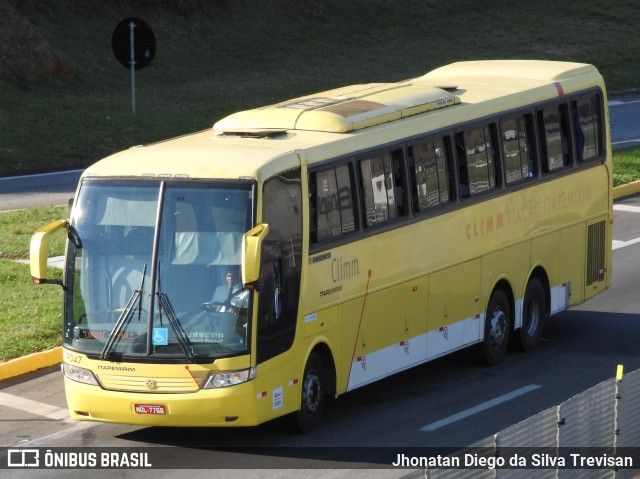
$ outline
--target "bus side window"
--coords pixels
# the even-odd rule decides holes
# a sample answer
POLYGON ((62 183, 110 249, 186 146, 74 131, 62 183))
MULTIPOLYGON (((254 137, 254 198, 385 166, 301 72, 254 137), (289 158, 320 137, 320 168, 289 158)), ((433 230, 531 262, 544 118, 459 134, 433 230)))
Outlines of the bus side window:
POLYGON ((363 206, 365 217, 365 225, 368 227, 383 223, 406 214, 405 201, 406 189, 403 185, 402 164, 402 150, 398 150, 388 151, 360 161, 361 182, 363 190, 363 206))
POLYGON ((497 173, 494 144, 491 125, 482 127, 456 134, 456 145, 458 156, 458 161, 460 188, 460 197, 473 196, 497 188, 497 173))
POLYGON ((538 113, 538 117, 540 130, 543 134, 541 138, 541 148, 543 164, 543 172, 548 173, 560 170, 571 165, 570 134, 569 118, 567 112, 566 105, 563 104, 543 109, 538 113))
POLYGON ((311 220, 310 221, 310 229, 311 243, 315 244, 351 232, 355 230, 355 219, 350 165, 343 165, 327 170, 311 173, 309 183, 311 220))
POLYGON ((505 181, 508 186, 537 177, 537 163, 535 162, 534 149, 531 142, 534 135, 532 134, 533 130, 532 120, 530 115, 526 115, 515 118, 508 119, 501 122, 501 136, 503 151, 505 177, 505 181))
POLYGON ((469 181, 468 176, 466 154, 464 138, 462 133, 458 133, 455 138, 457 162, 458 168, 458 179, 459 185, 458 185, 460 197, 465 198, 470 196, 469 181))
POLYGON ((594 95, 589 97, 575 100, 572 104, 572 113, 574 125, 575 138, 577 159, 578 163, 594 160, 601 157, 603 152, 602 131, 602 124, 599 112, 599 95, 594 95))
POLYGON ((406 196, 406 189, 404 186, 403 163, 403 153, 401 149, 391 151, 392 170, 393 172, 394 195, 396 202, 397 216, 404 216, 407 212, 405 194, 406 196))
POLYGON ((450 199, 450 192, 446 144, 442 138, 410 146, 408 150, 413 167, 413 202, 415 211, 423 211, 441 205, 447 204, 450 199))

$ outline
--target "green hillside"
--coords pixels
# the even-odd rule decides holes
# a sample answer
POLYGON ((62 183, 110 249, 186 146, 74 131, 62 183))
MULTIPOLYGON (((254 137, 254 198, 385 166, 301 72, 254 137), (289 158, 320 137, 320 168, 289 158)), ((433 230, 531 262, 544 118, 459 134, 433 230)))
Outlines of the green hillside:
POLYGON ((215 120, 231 112, 350 83, 377 81, 396 81, 422 74, 435 67, 458 60, 500 58, 530 58, 576 61, 596 64, 606 78, 610 91, 639 87, 640 9, 635 1, 604 2, 600 0, 517 2, 498 2, 486 0, 330 0, 326 1, 300 0, 138 0, 99 1, 95 0, 4 0, 0 10, 0 176, 83 167, 112 152, 134 145, 211 127, 215 120), (131 115, 129 72, 115 60, 111 50, 111 35, 118 21, 131 16, 142 18, 154 28, 158 51, 151 65, 137 73, 137 115, 131 115))

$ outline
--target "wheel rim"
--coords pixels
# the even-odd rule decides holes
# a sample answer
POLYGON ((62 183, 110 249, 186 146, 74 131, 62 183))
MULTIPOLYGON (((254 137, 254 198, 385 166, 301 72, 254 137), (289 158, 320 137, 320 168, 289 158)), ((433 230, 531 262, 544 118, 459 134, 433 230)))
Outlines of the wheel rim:
POLYGON ((315 371, 309 371, 305 379, 302 395, 302 404, 305 412, 311 414, 315 412, 319 409, 321 401, 321 381, 315 371))
POLYGON ((506 335, 506 316, 501 309, 497 308, 493 312, 490 325, 490 336, 494 345, 498 345, 502 344, 505 339, 506 335))

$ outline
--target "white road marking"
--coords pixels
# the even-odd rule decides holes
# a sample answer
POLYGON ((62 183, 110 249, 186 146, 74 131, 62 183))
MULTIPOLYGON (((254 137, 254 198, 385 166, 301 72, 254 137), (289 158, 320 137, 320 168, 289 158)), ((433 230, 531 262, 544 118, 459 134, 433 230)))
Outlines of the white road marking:
MULTIPOLYGON (((640 238, 636 238, 629 240, 625 241, 613 239, 612 244, 612 250, 614 250, 640 243, 640 238)), ((613 204, 613 210, 623 212, 640 213, 640 206, 621 204, 613 204)))
POLYGON ((477 405, 441 420, 429 424, 419 429, 420 431, 431 432, 466 418, 473 415, 491 408, 502 403, 506 402, 533 391, 541 387, 541 385, 532 384, 518 389, 477 405))
POLYGON ((640 243, 640 238, 634 238, 634 239, 626 241, 614 240, 612 242, 612 250, 615 250, 629 246, 640 243))
POLYGON ((610 107, 612 106, 616 106, 632 104, 639 103, 640 101, 640 100, 625 101, 617 100, 612 100, 608 102, 608 103, 610 107))
POLYGON ((614 204, 613 206, 613 210, 627 212, 640 213, 640 206, 629 205, 623 204, 614 204))
POLYGON ((640 139, 630 139, 632 140, 627 140, 612 142, 612 146, 615 146, 627 144, 632 144, 640 142, 640 139))
POLYGON ((55 420, 68 419, 70 414, 66 408, 61 408, 44 403, 13 395, 1 392, 0 393, 0 405, 55 420))
POLYGON ((103 425, 101 423, 93 422, 83 422, 70 420, 64 422, 70 426, 48 435, 22 440, 13 446, 23 447, 46 446, 59 446, 64 443, 63 438, 72 434, 76 437, 78 437, 82 431, 103 425))

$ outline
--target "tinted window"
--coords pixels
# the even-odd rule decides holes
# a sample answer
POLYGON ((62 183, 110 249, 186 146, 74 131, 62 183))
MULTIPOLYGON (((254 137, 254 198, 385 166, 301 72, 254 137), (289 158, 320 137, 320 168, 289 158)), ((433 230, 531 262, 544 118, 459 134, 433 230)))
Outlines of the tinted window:
POLYGON ((448 153, 443 139, 437 139, 432 141, 417 144, 409 147, 408 151, 413 163, 412 175, 414 186, 414 210, 419 211, 424 211, 430 208, 448 203, 450 199, 448 153))
POLYGON ((263 221, 269 225, 270 230, 262 245, 260 276, 260 289, 257 324, 257 361, 261 363, 289 349, 294 341, 300 290, 300 279, 302 260, 302 196, 300 184, 300 169, 282 173, 265 182, 263 190, 263 221))
POLYGON ((355 217, 353 207, 353 195, 350 169, 350 165, 344 165, 318 172, 310 173, 310 204, 312 221, 310 226, 311 240, 314 244, 355 230, 355 217))
POLYGON ((460 196, 465 197, 473 196, 495 188, 496 183, 495 153, 490 126, 465 131, 456 135, 456 145, 458 156, 458 161, 460 189, 460 196))
POLYGON ((559 105, 546 108, 539 112, 539 118, 541 134, 543 171, 546 173, 563 169, 571 164, 571 154, 569 146, 569 121, 565 105, 559 105))
POLYGON ((365 223, 367 227, 383 223, 404 214, 404 189, 402 185, 401 163, 402 155, 401 150, 394 150, 360 161, 360 167, 363 195, 363 204, 365 215, 365 223))
POLYGON ((599 96, 595 95, 591 97, 579 99, 573 102, 573 113, 574 127, 576 139, 576 150, 578 162, 590 161, 601 157, 603 150, 601 130, 601 121, 599 113, 599 96))
POLYGON ((501 136, 503 152, 505 176, 506 185, 511 185, 525 180, 534 178, 536 174, 535 168, 536 166, 532 144, 533 132, 531 121, 531 117, 529 115, 505 120, 501 122, 501 136))

